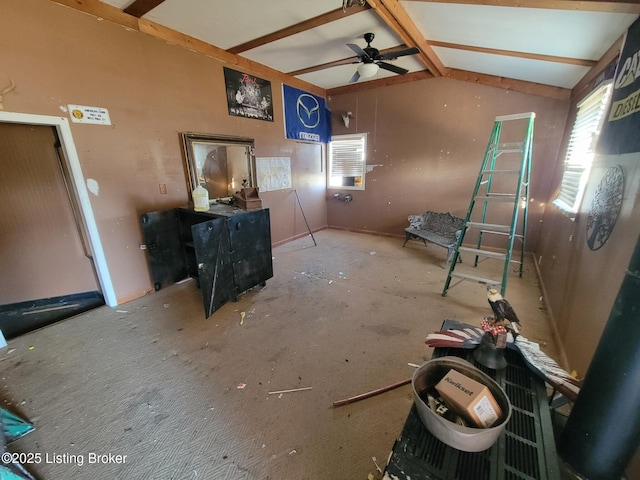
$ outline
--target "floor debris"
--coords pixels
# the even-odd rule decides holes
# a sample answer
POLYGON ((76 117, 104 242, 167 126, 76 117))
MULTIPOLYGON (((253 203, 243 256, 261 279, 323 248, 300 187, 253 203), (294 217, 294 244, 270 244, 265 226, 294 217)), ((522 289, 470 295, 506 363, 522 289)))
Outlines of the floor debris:
POLYGON ((344 399, 333 402, 333 406, 335 407, 358 401, 364 399, 383 393, 404 385, 411 383, 412 379, 410 378, 381 388, 368 392, 344 399))
POLYGON ((308 387, 303 387, 299 388, 291 389, 276 391, 271 391, 267 393, 270 395, 279 394, 296 392, 310 390, 313 388, 310 386, 308 387))

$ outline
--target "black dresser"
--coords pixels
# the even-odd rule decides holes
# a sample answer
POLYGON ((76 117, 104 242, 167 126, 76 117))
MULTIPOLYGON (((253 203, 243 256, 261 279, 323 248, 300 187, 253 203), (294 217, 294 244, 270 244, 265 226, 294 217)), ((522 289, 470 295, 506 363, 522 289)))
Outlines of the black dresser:
POLYGON ((146 245, 147 255, 155 289, 158 290, 188 277, 196 278, 202 293, 206 318, 230 300, 235 301, 240 294, 257 285, 264 285, 273 275, 269 209, 249 211, 226 205, 212 205, 208 212, 198 212, 186 207, 141 214, 141 225, 146 245))

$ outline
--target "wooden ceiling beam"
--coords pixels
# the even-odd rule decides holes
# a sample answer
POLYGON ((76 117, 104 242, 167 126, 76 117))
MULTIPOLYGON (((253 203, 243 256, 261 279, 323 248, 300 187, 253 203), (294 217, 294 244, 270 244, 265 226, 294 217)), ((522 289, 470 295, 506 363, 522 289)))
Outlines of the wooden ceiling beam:
POLYGON ((306 31, 349 16, 355 14, 368 10, 370 7, 366 4, 363 6, 354 6, 345 12, 342 8, 337 9, 322 15, 310 19, 253 40, 231 48, 227 50, 229 53, 238 54, 287 37, 306 31))
MULTIPOLYGON (((231 53, 207 43, 147 20, 130 15, 117 8, 98 0, 49 0, 51 1, 146 34, 203 54, 256 75, 270 78, 324 97, 329 94, 343 93, 418 80, 439 76, 516 91, 565 100, 571 96, 571 90, 512 79, 452 69, 446 69, 426 41, 422 38, 413 22, 407 22, 402 13, 398 13, 398 0, 366 0, 390 26, 407 45, 415 45, 423 51, 420 57, 430 72, 417 72, 389 77, 378 80, 357 83, 331 89, 325 89, 296 78, 293 74, 307 73, 301 71, 285 73, 231 53), (387 3, 391 5, 394 15, 387 7, 387 3), (398 15, 401 21, 397 20, 394 14, 398 15)), ((585 88, 620 51, 622 43, 621 37, 573 89, 573 96, 585 88)), ((339 65, 350 63, 352 59, 345 59, 333 63, 312 67, 307 71, 314 71, 339 65)), ((619 2, 595 2, 587 1, 574 3, 610 3, 619 4, 619 2)), ((464 0, 454 0, 458 3, 471 3, 464 0)), ((496 4, 487 0, 484 4, 496 4)), ((504 3, 508 0, 494 0, 504 3)), ((416 1, 432 1, 430 0, 412 0, 416 1)), ((536 1, 539 5, 543 0, 536 1)), ((453 0, 438 0, 444 2, 453 0)))
POLYGON ((350 57, 344 59, 325 63, 301 69, 295 71, 287 72, 288 75, 295 76, 318 71, 338 66, 359 63, 357 60, 357 57, 350 57))
POLYGON ((325 89, 288 75, 282 72, 245 58, 230 53, 220 48, 143 18, 137 18, 127 14, 117 8, 98 0, 49 0, 55 3, 61 4, 100 18, 111 21, 124 27, 144 33, 165 41, 197 52, 239 68, 250 73, 284 83, 297 88, 302 89, 323 97, 327 94, 325 89))
POLYGON ((640 14, 640 3, 632 0, 623 1, 615 0, 411 0, 418 2, 444 3, 455 4, 494 6, 526 8, 535 8, 559 10, 584 11, 588 11, 612 13, 625 13, 640 14))
POLYGON ((416 55, 431 72, 434 76, 441 76, 445 74, 447 70, 433 50, 429 45, 398 0, 367 0, 367 2, 376 12, 381 18, 402 40, 406 45, 419 47, 420 53, 416 55))
MULTIPOLYGON (((309 67, 295 71, 287 72, 288 76, 289 75, 295 76, 322 70, 329 68, 350 64, 356 64, 360 63, 360 62, 357 56, 352 56, 347 58, 309 67)), ((408 47, 405 45, 399 45, 391 48, 380 50, 380 54, 393 53, 391 52, 400 51, 405 49, 408 47)))
POLYGON ((473 72, 454 69, 449 69, 447 78, 480 84, 497 88, 546 97, 565 101, 569 101, 571 93, 570 89, 546 85, 503 77, 483 74, 473 72))
POLYGON ((521 52, 506 50, 480 47, 443 42, 430 40, 429 43, 432 47, 439 47, 463 50, 491 54, 515 57, 536 60, 559 63, 576 65, 581 66, 592 67, 596 65, 598 61, 565 57, 521 52))
MULTIPOLYGON (((564 101, 569 101, 571 93, 569 89, 507 78, 454 69, 449 69, 446 78, 518 92, 552 98, 564 101)), ((390 86, 408 82, 431 79, 435 78, 429 71, 423 71, 383 78, 377 80, 361 82, 328 89, 326 91, 327 96, 346 94, 386 86, 390 86)))
POLYGON ((358 92, 359 91, 368 90, 388 86, 434 78, 433 74, 426 70, 404 74, 368 81, 350 84, 329 89, 326 92, 328 97, 332 95, 338 95, 358 92))
POLYGON ((243 57, 226 52, 225 50, 158 24, 144 19, 140 19, 140 31, 164 40, 204 54, 244 70, 262 77, 268 77, 272 80, 279 81, 294 87, 305 90, 320 96, 324 97, 326 93, 325 89, 288 75, 280 71, 243 57))
POLYGON ((97 0, 49 0, 55 3, 60 4, 91 15, 95 16, 134 30, 138 30, 138 19, 123 12, 123 11, 108 4, 97 0))
POLYGON ((140 18, 147 13, 165 1, 166 0, 136 0, 125 9, 124 8, 124 12, 135 17, 140 18))

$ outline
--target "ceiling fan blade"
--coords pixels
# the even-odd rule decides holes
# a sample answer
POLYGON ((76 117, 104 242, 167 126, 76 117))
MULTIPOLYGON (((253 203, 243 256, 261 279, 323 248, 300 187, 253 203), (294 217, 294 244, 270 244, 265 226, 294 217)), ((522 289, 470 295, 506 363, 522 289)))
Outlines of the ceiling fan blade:
POLYGON ((377 62, 377 64, 380 68, 402 75, 403 75, 409 72, 405 69, 385 62, 377 62))
POLYGON ((358 71, 356 69, 356 71, 349 81, 349 83, 354 83, 358 81, 360 77, 360 75, 358 71))
POLYGON ((392 60, 402 56, 413 55, 419 53, 419 49, 414 47, 405 49, 391 52, 388 52, 379 56, 380 60, 392 60))
POLYGON ((362 48, 355 44, 347 44, 347 46, 353 50, 358 56, 359 57, 363 59, 370 59, 369 55, 365 52, 362 48))

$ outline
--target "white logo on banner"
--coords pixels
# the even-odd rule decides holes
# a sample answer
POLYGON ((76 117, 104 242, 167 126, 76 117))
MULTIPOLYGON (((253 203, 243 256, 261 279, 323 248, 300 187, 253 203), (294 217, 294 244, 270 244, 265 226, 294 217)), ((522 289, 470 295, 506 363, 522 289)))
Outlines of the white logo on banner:
POLYGON ((314 96, 307 94, 301 94, 298 98, 296 107, 298 119, 307 128, 314 128, 318 126, 320 122, 320 107, 318 101, 314 96))

